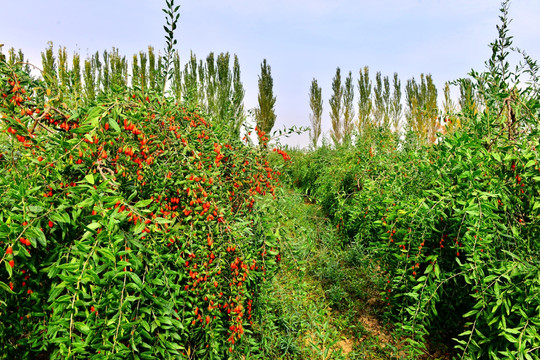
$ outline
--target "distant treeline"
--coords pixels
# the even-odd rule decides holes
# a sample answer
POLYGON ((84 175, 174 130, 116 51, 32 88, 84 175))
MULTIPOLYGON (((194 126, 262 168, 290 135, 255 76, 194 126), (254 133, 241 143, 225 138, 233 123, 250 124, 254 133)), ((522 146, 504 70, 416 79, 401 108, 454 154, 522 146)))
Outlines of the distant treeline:
MULTIPOLYGON (((473 92, 470 81, 459 81, 460 96, 457 102, 453 101, 450 94, 450 83, 445 83, 442 102, 438 101, 438 93, 431 74, 421 74, 418 81, 414 78, 407 80, 403 89, 397 73, 391 78, 378 72, 371 78, 368 66, 361 69, 355 85, 351 70, 343 80, 339 66, 332 81, 332 94, 329 100, 331 124, 330 137, 335 145, 350 142, 355 133, 361 134, 369 128, 387 128, 399 133, 414 131, 422 142, 435 143, 438 132, 447 132, 461 126, 462 119, 455 115, 459 110, 475 113, 482 108, 483 101, 478 92, 473 92), (355 97, 355 87, 359 93, 355 97)), ((114 48, 110 51, 97 52, 83 60, 77 51, 69 56, 65 47, 59 47, 56 52, 50 41, 47 48, 41 54, 42 60, 40 76, 49 87, 57 89, 64 101, 85 104, 95 101, 101 93, 123 89, 128 86, 150 91, 160 91, 160 86, 165 82, 162 66, 162 56, 151 47, 132 56, 131 61, 114 48)), ((198 59, 192 52, 186 63, 182 65, 179 54, 175 51, 167 82, 168 93, 178 101, 185 98, 198 104, 217 121, 229 124, 235 136, 239 135, 241 124, 246 120, 246 112, 243 103, 245 92, 240 75, 240 64, 236 54, 232 56, 227 52, 216 55, 212 52, 204 59, 198 59)), ((310 140, 312 146, 316 147, 321 136, 321 123, 323 111, 322 89, 314 77, 309 92, 311 129, 310 140)), ((270 92, 267 97, 272 100, 268 112, 270 126, 259 126, 269 133, 275 121, 274 105, 275 101, 271 87, 272 80, 270 73, 265 77, 265 68, 269 73, 269 67, 264 62, 259 83, 259 92, 270 92)), ((32 69, 22 51, 11 48, 7 54, 6 61, 11 64, 19 64, 29 73, 32 69)), ((264 117, 255 108, 255 117, 264 117)))
MULTIPOLYGON (((74 52, 70 58, 65 47, 59 47, 56 52, 51 41, 41 54, 42 62, 39 76, 52 88, 58 89, 66 102, 85 104, 95 101, 101 93, 121 90, 128 86, 146 91, 161 91, 160 86, 163 82, 162 56, 150 45, 147 52, 142 51, 132 56, 131 60, 120 54, 118 49, 114 48, 110 51, 97 52, 83 60, 78 52, 74 52)), ((231 56, 228 52, 216 55, 212 52, 203 60, 198 60, 192 52, 189 59, 182 67, 178 52, 174 52, 173 64, 167 84, 168 93, 179 101, 186 97, 198 104, 207 112, 213 116, 215 121, 234 121, 233 131, 239 133, 241 123, 245 120, 244 99, 245 91, 240 78, 240 64, 236 55, 231 56)), ((29 73, 32 69, 22 51, 11 48, 7 54, 6 61, 10 64, 19 64, 29 73)))
MULTIPOLYGON (((459 109, 476 113, 482 105, 483 101, 479 93, 473 91, 471 82, 466 80, 459 82, 460 96, 457 103, 452 100, 450 92, 450 83, 446 83, 443 92, 444 98, 440 104, 438 100, 438 93, 431 74, 421 74, 419 81, 414 78, 407 80, 404 91, 397 73, 393 74, 392 80, 387 76, 382 76, 381 72, 377 72, 373 81, 370 77, 369 68, 365 67, 359 71, 359 77, 357 81, 358 98, 355 109, 355 86, 351 70, 343 82, 341 70, 338 66, 332 82, 332 94, 329 100, 330 110, 330 116, 332 124, 330 136, 335 145, 350 142, 355 132, 361 134, 371 128, 385 128, 398 132, 414 131, 422 142, 434 143, 437 139, 437 133, 451 131, 460 125, 461 119, 456 116, 459 109)), ((316 147, 321 135, 321 122, 323 111, 322 89, 314 77, 309 92, 311 129, 310 138, 312 147, 316 147)))

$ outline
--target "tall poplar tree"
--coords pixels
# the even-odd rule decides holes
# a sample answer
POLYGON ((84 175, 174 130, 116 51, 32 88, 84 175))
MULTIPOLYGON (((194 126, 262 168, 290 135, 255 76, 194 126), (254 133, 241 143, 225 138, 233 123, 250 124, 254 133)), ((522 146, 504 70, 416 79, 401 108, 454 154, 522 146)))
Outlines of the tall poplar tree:
POLYGON ((139 54, 140 62, 140 68, 139 72, 140 80, 140 86, 143 91, 147 89, 148 87, 147 65, 147 61, 148 61, 146 53, 145 53, 141 51, 139 54))
POLYGON ((194 103, 198 103, 198 80, 197 71, 198 69, 196 55, 191 52, 189 62, 185 66, 183 74, 183 87, 182 91, 184 95, 189 97, 194 103))
POLYGON ((391 97, 390 82, 388 76, 385 76, 383 79, 384 86, 383 95, 383 106, 384 104, 383 111, 384 115, 383 116, 383 126, 386 130, 390 127, 391 105, 391 97))
POLYGON ((140 85, 140 71, 138 61, 138 57, 135 53, 135 55, 133 55, 132 66, 132 72, 131 83, 132 87, 135 87, 140 85))
POLYGON ((216 114, 221 122, 224 123, 228 121, 230 113, 231 103, 232 74, 230 68, 230 56, 228 52, 226 53, 220 53, 217 58, 216 64, 217 68, 217 114, 216 114))
POLYGON ((125 56, 121 56, 118 49, 113 47, 111 52, 109 53, 110 71, 110 86, 114 86, 123 87, 127 86, 128 82, 128 63, 125 56))
POLYGON ((73 89, 74 89, 76 96, 76 97, 80 97, 82 89, 81 71, 80 58, 80 57, 79 53, 75 52, 73 55, 72 62, 72 68, 70 72, 70 75, 73 89))
POLYGON ((240 64, 237 56, 235 53, 234 57, 233 72, 232 106, 234 123, 232 131, 233 131, 233 136, 238 137, 240 134, 240 129, 245 120, 245 114, 243 102, 245 94, 245 91, 241 79, 240 64))
POLYGON ((339 145, 341 143, 342 135, 342 109, 343 87, 342 85, 340 68, 337 67, 335 75, 332 82, 332 87, 333 93, 329 101, 329 102, 331 108, 330 115, 332 126, 331 136, 335 146, 339 145))
POLYGON ((275 108, 276 97, 273 94, 273 81, 271 73, 271 68, 267 63, 266 58, 261 65, 261 74, 258 81, 258 87, 259 91, 258 96, 258 108, 255 109, 256 126, 267 134, 269 134, 273 127, 276 119, 275 108))
POLYGON ((430 74, 429 73, 426 77, 427 94, 426 95, 426 114, 428 125, 428 132, 427 134, 429 143, 435 143, 437 139, 437 132, 441 132, 442 128, 439 117, 439 110, 437 102, 437 89, 430 74))
POLYGON ((372 124, 372 118, 371 120, 373 104, 372 99, 372 84, 369 75, 369 69, 366 65, 359 73, 358 88, 359 93, 358 110, 358 129, 359 133, 363 133, 366 129, 366 128, 372 124))
POLYGON ((407 81, 405 90, 407 109, 406 116, 409 128, 417 133, 421 141, 426 142, 426 141, 433 142, 436 140, 436 132, 440 130, 440 125, 438 121, 437 90, 433 82, 432 76, 421 74, 419 83, 413 78, 407 81))
POLYGON ((182 72, 180 58, 178 51, 175 51, 172 60, 172 70, 171 89, 174 96, 178 102, 181 100, 182 94, 182 72))
POLYGON ((393 91, 391 100, 390 111, 390 119, 393 126, 395 132, 399 132, 401 115, 402 115, 402 108, 401 98, 402 94, 401 89, 401 82, 398 77, 398 73, 394 73, 393 78, 393 91))
POLYGON ((91 58, 85 60, 84 65, 83 75, 84 83, 84 91, 86 102, 89 103, 95 100, 96 94, 96 83, 95 68, 93 64, 93 59, 91 58))
POLYGON ((352 76, 352 72, 350 70, 345 82, 343 92, 343 140, 347 142, 351 140, 353 128, 353 119, 355 118, 354 103, 354 88, 352 76))
POLYGON ((109 53, 105 50, 103 53, 103 78, 102 76, 103 91, 108 91, 110 88, 111 83, 110 64, 110 58, 109 53))
POLYGON ((390 99, 391 95, 390 90, 390 83, 388 78, 386 75, 383 79, 381 72, 377 72, 376 75, 374 90, 374 121, 375 125, 381 127, 388 128, 390 119, 390 99))
POLYGON ((206 91, 207 79, 206 81, 207 73, 207 72, 205 64, 202 59, 199 60, 198 71, 198 94, 199 104, 208 109, 207 95, 206 91))
POLYGON ((58 50, 58 76, 60 84, 62 88, 67 90, 70 86, 69 75, 69 68, 68 57, 66 47, 60 47, 58 50))
POLYGON ((56 64, 56 60, 54 56, 53 49, 53 43, 48 41, 48 46, 45 51, 41 53, 42 61, 43 74, 43 78, 47 84, 51 87, 55 87, 58 85, 56 64))
POLYGON ((451 99, 450 84, 446 81, 443 91, 444 99, 442 105, 442 115, 444 119, 445 127, 446 132, 452 132, 460 126, 460 119, 456 116, 455 116, 457 108, 456 103, 451 99))
POLYGON ((148 69, 149 89, 156 89, 157 82, 158 78, 157 80, 156 58, 153 46, 149 46, 148 49, 148 69))
POLYGON ((217 74, 214 53, 210 52, 206 59, 206 86, 205 86, 207 106, 207 111, 212 114, 215 114, 217 111, 217 102, 216 98, 217 86, 217 74))
POLYGON ((316 148, 318 140, 321 134, 321 124, 323 108, 322 91, 321 87, 319 87, 316 79, 314 78, 312 81, 309 94, 310 100, 310 107, 312 112, 310 115, 311 128, 310 131, 310 141, 314 148, 316 148))
POLYGON ((459 85, 460 92, 459 103, 460 108, 463 113, 467 114, 472 117, 479 111, 478 101, 478 97, 473 88, 471 79, 466 78, 460 80, 459 85))

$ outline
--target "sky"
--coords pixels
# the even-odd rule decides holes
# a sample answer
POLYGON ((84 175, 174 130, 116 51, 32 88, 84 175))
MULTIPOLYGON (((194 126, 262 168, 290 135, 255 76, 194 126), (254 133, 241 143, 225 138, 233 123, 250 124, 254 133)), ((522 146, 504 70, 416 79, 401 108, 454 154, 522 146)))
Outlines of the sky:
MULTIPOLYGON (((407 79, 431 73, 441 96, 444 83, 467 75, 471 69, 482 70, 491 53, 489 45, 497 36, 501 3, 495 0, 175 0, 181 6, 179 27, 175 33, 182 63, 187 62, 191 50, 200 59, 205 59, 209 52, 238 54, 245 91, 245 109, 257 107, 257 83, 263 58, 270 64, 273 78, 277 120, 274 129, 294 126, 305 127, 310 125, 309 89, 312 79, 316 79, 322 88, 323 108, 322 131, 327 137, 331 126, 329 101, 332 79, 338 66, 343 77, 351 70, 355 83, 360 69, 368 65, 372 78, 377 71, 390 78, 397 71, 403 87, 407 79)), ((41 66, 40 54, 47 46, 47 42, 52 41, 56 49, 64 45, 70 54, 77 50, 83 56, 115 47, 128 58, 151 45, 158 49, 165 47, 164 33, 165 15, 161 10, 165 5, 165 0, 0 0, 3 15, 0 24, 0 43, 4 43, 4 53, 11 47, 21 50, 32 63, 41 66)), ((540 59, 540 0, 515 0, 510 3, 510 35, 514 36, 514 45, 523 49, 535 59, 540 59)), ((286 145, 305 147, 308 143, 308 133, 281 140, 286 145)), ((457 97, 457 88, 452 94, 457 97)))

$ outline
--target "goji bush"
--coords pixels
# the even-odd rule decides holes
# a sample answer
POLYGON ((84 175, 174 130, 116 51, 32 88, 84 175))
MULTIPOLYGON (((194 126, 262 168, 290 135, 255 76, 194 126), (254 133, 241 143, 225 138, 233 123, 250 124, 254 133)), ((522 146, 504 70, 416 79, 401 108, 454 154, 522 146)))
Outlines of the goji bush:
POLYGON ((436 145, 419 147, 411 132, 400 139, 384 129, 372 129, 359 136, 354 147, 323 149, 298 157, 292 156, 291 180, 320 202, 344 235, 344 245, 353 249, 358 243, 368 247, 377 260, 387 284, 381 292, 388 320, 397 324, 396 331, 407 339, 410 358, 417 358, 428 353, 427 343, 439 342, 452 346, 456 355, 469 359, 540 359, 540 296, 540 242, 540 186, 539 121, 538 64, 525 54, 523 63, 511 72, 508 57, 512 42, 508 34, 508 9, 506 1, 503 5, 498 39, 491 45, 494 54, 487 62, 487 71, 480 73, 472 72, 470 82, 485 102, 478 113, 465 111, 457 115, 463 126, 440 137, 436 145), (527 76, 527 84, 522 83, 522 76, 527 76))
POLYGON ((125 88, 102 94, 94 104, 73 107, 62 103, 44 83, 34 80, 20 69, 0 61, 0 249, 0 348, 1 358, 93 358, 144 359, 167 358, 216 359, 227 358, 239 341, 249 333, 256 314, 260 285, 275 273, 280 260, 280 241, 272 218, 264 214, 265 201, 272 201, 279 174, 266 160, 267 150, 249 146, 223 135, 226 131, 214 127, 192 103, 178 104, 160 94, 125 88))

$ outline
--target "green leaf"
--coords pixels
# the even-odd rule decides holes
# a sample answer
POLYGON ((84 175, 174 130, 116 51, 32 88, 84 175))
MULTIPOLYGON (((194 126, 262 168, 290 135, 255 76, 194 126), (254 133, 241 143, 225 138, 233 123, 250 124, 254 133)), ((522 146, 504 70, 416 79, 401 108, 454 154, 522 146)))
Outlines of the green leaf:
POLYGON ((85 176, 85 180, 92 185, 94 185, 95 182, 93 174, 89 174, 85 176))
POLYGON ((111 250, 106 248, 99 248, 97 251, 103 255, 106 258, 112 262, 110 263, 115 263, 115 257, 111 250))
POLYGON ((75 322, 74 325, 76 329, 85 335, 87 335, 90 331, 90 330, 89 326, 81 322, 75 322))
POLYGON ((56 286, 51 290, 49 295, 48 302, 52 302, 53 301, 61 294, 65 287, 65 282, 63 282, 56 286))
POLYGON ((155 221, 159 224, 168 224, 172 222, 171 220, 168 220, 164 218, 160 217, 156 217, 155 221))
POLYGON ((68 223, 70 222, 68 214, 64 212, 62 215, 61 215, 57 213, 51 213, 49 216, 52 221, 59 223, 68 223), (67 214, 67 218, 66 220, 66 216, 67 214))
POLYGON ((143 284, 140 278, 136 273, 132 272, 128 272, 128 274, 131 278, 135 285, 137 285, 139 289, 142 289, 143 284))
POLYGON ((88 112, 87 121, 93 128, 97 128, 99 120, 99 118, 102 112, 102 110, 101 108, 96 106, 96 107, 93 108, 88 112))
POLYGON ((440 269, 438 264, 436 262, 434 265, 434 272, 436 277, 439 278, 440 274, 440 269))
POLYGON ((517 343, 518 341, 518 339, 517 339, 511 335, 506 332, 504 332, 503 335, 509 342, 513 343, 517 343))
POLYGON ((94 230, 101 227, 102 226, 101 223, 97 222, 93 222, 86 226, 89 229, 94 230))
POLYGON ((136 203, 135 206, 135 207, 140 208, 142 208, 147 206, 154 200, 150 199, 145 199, 147 200, 142 200, 136 203))
POLYGON ((14 293, 7 284, 3 283, 5 282, 0 281, 0 288, 1 288, 7 292, 13 294, 14 294, 14 293))
POLYGON ((8 272, 9 277, 10 279, 12 275, 12 271, 13 271, 11 266, 8 261, 4 260, 5 267, 7 272, 8 272))
POLYGON ((118 124, 115 119, 111 118, 109 118, 109 123, 112 128, 113 128, 115 132, 120 132, 121 130, 118 124))

